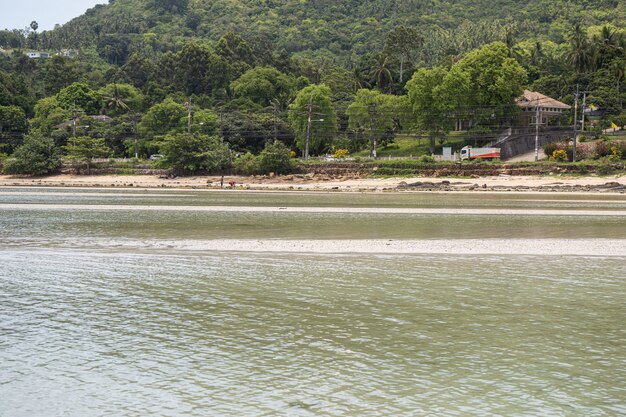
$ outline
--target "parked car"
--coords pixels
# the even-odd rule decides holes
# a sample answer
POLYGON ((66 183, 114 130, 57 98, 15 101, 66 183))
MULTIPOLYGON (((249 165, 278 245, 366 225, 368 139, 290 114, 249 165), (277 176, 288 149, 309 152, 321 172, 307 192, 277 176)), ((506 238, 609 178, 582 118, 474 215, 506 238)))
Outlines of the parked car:
POLYGON ((163 155, 159 154, 153 154, 149 156, 149 160, 154 160, 159 159, 163 157, 163 155))

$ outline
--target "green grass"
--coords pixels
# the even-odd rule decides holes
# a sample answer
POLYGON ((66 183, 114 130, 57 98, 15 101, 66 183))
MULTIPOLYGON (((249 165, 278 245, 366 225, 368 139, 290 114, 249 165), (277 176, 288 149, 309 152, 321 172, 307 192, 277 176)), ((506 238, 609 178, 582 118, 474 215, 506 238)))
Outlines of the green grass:
MULTIPOLYGON (((430 140, 426 137, 418 137, 403 135, 397 135, 393 143, 385 147, 377 147, 377 157, 418 157, 424 155, 430 155, 429 146, 430 140)), ((467 132, 450 132, 447 137, 443 145, 436 143, 435 154, 442 154, 442 147, 453 147, 453 149, 461 148, 464 143, 464 136, 467 132)), ((350 155, 352 157, 368 157, 370 152, 368 148, 350 155)))

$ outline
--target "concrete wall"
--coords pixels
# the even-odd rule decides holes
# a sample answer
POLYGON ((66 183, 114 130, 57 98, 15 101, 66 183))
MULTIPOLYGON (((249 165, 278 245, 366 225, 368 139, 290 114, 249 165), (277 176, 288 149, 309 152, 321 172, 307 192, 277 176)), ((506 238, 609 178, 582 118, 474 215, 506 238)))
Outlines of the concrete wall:
MULTIPOLYGON (((535 133, 522 133, 520 134, 513 134, 505 141, 499 145, 501 148, 501 159, 505 160, 514 156, 534 151, 535 147, 535 133)), ((543 144, 564 140, 564 139, 573 137, 573 133, 571 129, 560 129, 558 130, 554 130, 544 131, 539 133, 539 152, 543 152, 543 144)))

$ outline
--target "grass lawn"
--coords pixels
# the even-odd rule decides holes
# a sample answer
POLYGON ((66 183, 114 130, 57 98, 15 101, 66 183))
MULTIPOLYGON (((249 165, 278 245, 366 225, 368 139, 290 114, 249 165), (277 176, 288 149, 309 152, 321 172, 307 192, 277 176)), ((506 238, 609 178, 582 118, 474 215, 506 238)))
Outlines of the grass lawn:
MULTIPOLYGON (((394 142, 385 147, 378 147, 377 152, 378 157, 418 157, 422 155, 430 155, 429 148, 429 138, 425 136, 419 136, 397 135, 394 142)), ((442 149, 444 146, 449 147, 453 147, 453 150, 460 149, 463 145, 465 132, 450 132, 447 137, 443 145, 436 143, 435 154, 442 154, 442 149)), ((369 148, 350 155, 353 157, 369 157, 369 148)))

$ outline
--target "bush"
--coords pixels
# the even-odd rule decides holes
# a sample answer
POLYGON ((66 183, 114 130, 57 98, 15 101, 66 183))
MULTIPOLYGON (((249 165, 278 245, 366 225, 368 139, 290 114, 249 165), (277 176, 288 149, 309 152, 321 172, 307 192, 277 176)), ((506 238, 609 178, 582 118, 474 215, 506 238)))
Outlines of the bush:
POLYGON ((229 159, 230 151, 227 145, 218 136, 208 136, 200 134, 185 134, 167 135, 160 145, 159 149, 164 156, 161 163, 165 166, 170 167, 181 173, 193 173, 202 170, 211 172, 220 170, 229 165, 229 159))
POLYGON ((237 158, 233 163, 233 166, 239 174, 246 175, 252 175, 260 173, 260 164, 259 157, 253 155, 253 154, 249 152, 237 158))
POLYGON ((434 163, 436 162, 434 157, 430 155, 423 155, 419 157, 418 161, 421 163, 434 163))
POLYGON ((620 147, 616 146, 611 146, 610 151, 611 149, 611 153, 608 157, 610 161, 615 162, 619 162, 622 158, 622 151, 620 147))
POLYGON ((553 161, 563 162, 568 160, 568 155, 566 150, 560 149, 558 149, 554 151, 552 155, 549 159, 553 161))
POLYGON ((577 160, 587 160, 594 159, 595 155, 595 145, 594 143, 590 143, 586 142, 588 143, 579 143, 577 147, 577 160))
POLYGON ((261 173, 266 174, 273 172, 277 174, 287 174, 293 171, 294 167, 291 157, 291 151, 285 144, 279 141, 267 142, 264 149, 259 156, 259 169, 261 173))
POLYGON ((70 139, 64 149, 68 159, 76 161, 85 165, 89 175, 91 167, 91 162, 93 158, 99 158, 108 157, 112 150, 105 144, 105 140, 101 138, 93 138, 86 136, 76 137, 70 139))
POLYGON ((605 157, 610 156, 612 152, 611 151, 611 142, 603 140, 603 141, 596 142, 595 153, 595 159, 599 159, 605 157))
POLYGON ((51 138, 44 138, 43 136, 34 134, 25 137, 23 144, 16 149, 11 158, 9 158, 4 162, 3 171, 8 174, 46 175, 59 169, 61 165, 61 158, 59 149, 51 138))
POLYGON ((344 159, 348 157, 349 156, 349 152, 348 149, 338 149, 334 152, 333 157, 336 159, 344 159))
POLYGON ((557 150, 562 149, 562 145, 556 142, 550 142, 543 145, 543 150, 546 156, 551 157, 552 157, 554 152, 557 150))

